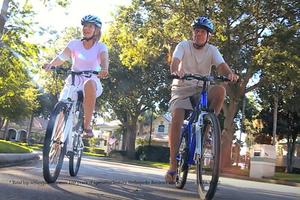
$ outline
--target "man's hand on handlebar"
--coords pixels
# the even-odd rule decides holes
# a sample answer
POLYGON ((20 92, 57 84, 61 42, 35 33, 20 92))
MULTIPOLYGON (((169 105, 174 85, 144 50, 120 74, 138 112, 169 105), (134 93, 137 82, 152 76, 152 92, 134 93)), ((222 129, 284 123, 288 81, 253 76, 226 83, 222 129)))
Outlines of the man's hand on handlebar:
POLYGON ((230 81, 235 82, 237 82, 239 78, 239 76, 238 75, 234 73, 230 73, 229 75, 228 73, 228 79, 230 79, 230 81))

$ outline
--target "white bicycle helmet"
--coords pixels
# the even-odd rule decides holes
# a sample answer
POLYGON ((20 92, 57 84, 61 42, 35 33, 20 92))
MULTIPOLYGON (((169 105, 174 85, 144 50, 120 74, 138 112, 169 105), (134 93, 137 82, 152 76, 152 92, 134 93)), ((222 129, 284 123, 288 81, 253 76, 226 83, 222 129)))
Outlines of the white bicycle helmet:
POLYGON ((81 25, 84 25, 86 23, 91 23, 95 25, 96 27, 100 28, 102 27, 102 23, 100 19, 96 16, 91 15, 88 15, 84 16, 81 20, 81 25))

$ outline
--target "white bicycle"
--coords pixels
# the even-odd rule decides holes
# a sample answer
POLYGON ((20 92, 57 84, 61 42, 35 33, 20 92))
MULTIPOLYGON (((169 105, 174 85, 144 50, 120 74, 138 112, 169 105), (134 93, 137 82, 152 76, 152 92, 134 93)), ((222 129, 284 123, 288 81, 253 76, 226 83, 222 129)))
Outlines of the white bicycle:
POLYGON ((55 73, 66 72, 71 75, 72 83, 67 92, 67 98, 60 100, 55 106, 50 116, 50 119, 47 126, 43 150, 43 174, 44 178, 47 183, 54 183, 57 179, 60 173, 65 155, 69 158, 69 174, 72 176, 76 176, 78 172, 84 147, 83 140, 82 141, 84 116, 83 107, 83 92, 78 90, 78 86, 74 85, 75 80, 75 76, 81 76, 90 77, 94 74, 99 74, 95 71, 84 71, 78 72, 70 71, 60 67, 52 68, 55 73))

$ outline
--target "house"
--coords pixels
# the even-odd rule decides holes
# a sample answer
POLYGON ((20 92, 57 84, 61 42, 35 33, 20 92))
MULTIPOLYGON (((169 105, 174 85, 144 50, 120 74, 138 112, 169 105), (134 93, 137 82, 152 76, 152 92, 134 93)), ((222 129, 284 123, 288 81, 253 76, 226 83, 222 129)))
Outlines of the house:
POLYGON ((100 139, 100 143, 98 145, 99 148, 103 148, 104 149, 106 153, 111 151, 112 150, 121 150, 122 148, 122 142, 123 140, 122 135, 118 136, 116 134, 117 130, 120 129, 121 125, 121 123, 119 120, 115 120, 108 122, 106 122, 102 120, 98 120, 94 125, 93 127, 94 137, 98 138, 100 139))
MULTIPOLYGON (((281 167, 286 167, 287 164, 286 157, 288 149, 287 147, 287 143, 286 139, 285 139, 278 141, 276 144, 276 152, 277 156, 276 161, 276 166, 281 167)), ((295 146, 295 150, 294 154, 293 167, 296 168, 300 169, 300 137, 298 137, 295 146)))
POLYGON ((153 145, 168 146, 168 132, 170 125, 171 120, 171 116, 169 114, 159 115, 156 119, 153 120, 152 124, 152 128, 151 132, 150 129, 151 125, 143 126, 139 126, 139 130, 137 136, 137 138, 140 138, 144 140, 149 141, 150 137, 150 132, 151 134, 151 144, 153 145))

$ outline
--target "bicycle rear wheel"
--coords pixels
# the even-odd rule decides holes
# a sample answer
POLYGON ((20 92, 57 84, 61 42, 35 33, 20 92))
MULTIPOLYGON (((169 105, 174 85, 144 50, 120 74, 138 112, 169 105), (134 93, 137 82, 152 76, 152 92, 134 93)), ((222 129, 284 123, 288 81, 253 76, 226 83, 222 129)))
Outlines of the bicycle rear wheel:
POLYGON ((83 149, 84 147, 82 139, 83 125, 83 118, 84 120, 83 113, 84 115, 83 109, 82 102, 78 101, 76 107, 76 111, 74 117, 74 126, 72 132, 73 130, 73 152, 70 152, 69 157, 69 172, 70 176, 76 176, 78 173, 81 161, 81 158, 83 153, 83 149))
POLYGON ((201 137, 202 147, 201 155, 198 157, 196 165, 197 165, 197 176, 198 192, 201 199, 209 200, 213 198, 216 191, 217 186, 219 178, 219 174, 220 152, 220 147, 221 133, 219 121, 216 115, 212 113, 209 113, 204 116, 204 125, 202 131, 201 137))
POLYGON ((43 174, 44 178, 47 183, 54 183, 57 179, 62 168, 63 160, 66 150, 66 144, 61 143, 61 138, 63 135, 68 115, 66 112, 67 107, 65 103, 59 101, 55 106, 54 110, 51 114, 50 119, 47 126, 46 133, 44 141, 43 154, 43 174))
POLYGON ((179 147, 177 157, 176 155, 177 165, 177 172, 175 184, 176 188, 181 189, 185 186, 186 181, 188 173, 189 168, 188 163, 188 154, 189 150, 188 145, 188 141, 187 130, 183 130, 182 133, 179 147))

